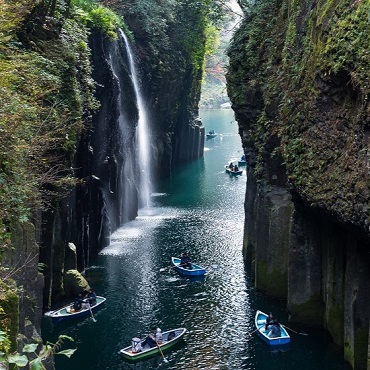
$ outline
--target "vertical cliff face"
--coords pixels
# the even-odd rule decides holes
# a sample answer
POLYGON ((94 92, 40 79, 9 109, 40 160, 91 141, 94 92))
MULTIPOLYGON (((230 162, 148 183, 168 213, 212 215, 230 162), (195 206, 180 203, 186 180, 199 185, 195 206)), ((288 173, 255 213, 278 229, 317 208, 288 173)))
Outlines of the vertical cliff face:
MULTIPOLYGON (((9 330, 9 339, 16 344, 17 333, 22 333, 25 337, 26 341, 32 338, 36 341, 37 332, 35 329, 40 327, 41 323, 40 311, 42 307, 42 299, 41 290, 44 283, 44 279, 42 275, 38 270, 38 246, 35 239, 35 231, 34 226, 30 223, 23 223, 17 225, 13 240, 13 244, 14 248, 12 252, 7 254, 1 263, 5 266, 13 266, 8 271, 4 280, 8 287, 2 284, 0 290, 1 294, 0 303, 3 310, 0 316, 0 321, 2 330, 9 330), (21 287, 19 294, 17 294, 17 288, 21 287), (8 283, 13 280, 14 286, 8 283), (11 293, 10 286, 14 289, 11 293)), ((14 345, 13 352, 17 349, 14 345)))
POLYGON ((164 1, 160 3, 151 2, 150 9, 143 7, 140 0, 131 0, 127 11, 121 10, 127 24, 134 36, 134 48, 139 64, 143 90, 150 112, 150 120, 153 134, 152 145, 153 173, 156 178, 170 176, 172 166, 191 161, 203 155, 204 139, 204 128, 198 117, 198 104, 200 97, 206 39, 205 32, 208 20, 207 3, 202 1, 195 3, 164 1))
POLYGON ((339 1, 322 4, 312 1, 260 1, 245 7, 245 21, 235 35, 229 53, 228 91, 235 111, 248 161, 248 177, 246 203, 245 256, 252 263, 256 286, 274 296, 286 299, 292 320, 325 326, 333 337, 334 341, 344 347, 345 357, 355 369, 365 369, 368 349, 369 311, 363 298, 369 294, 370 261, 368 248, 369 242, 369 184, 368 163, 369 97, 367 45, 369 41, 364 35, 368 26, 367 5, 362 2, 339 1))
MULTIPOLYGON (((140 192, 139 188, 141 160, 138 156, 137 128, 139 115, 127 53, 122 39, 110 40, 95 31, 90 38, 92 70, 92 76, 96 84, 96 98, 100 106, 92 115, 86 115, 86 128, 82 133, 74 163, 76 177, 80 180, 70 196, 45 215, 43 242, 47 247, 42 252, 42 259, 51 269, 47 272, 45 305, 50 301, 50 295, 56 299, 65 294, 66 255, 70 253, 69 243, 76 245, 77 267, 81 272, 109 241, 110 234, 126 222, 136 217, 138 211, 140 192)), ((150 142, 146 149, 151 158, 151 165, 154 181, 170 175, 172 166, 191 161, 203 155, 204 141, 204 129, 197 115, 197 109, 200 93, 205 42, 204 29, 206 25, 205 14, 196 7, 188 13, 182 2, 162 17, 170 17, 162 30, 148 26, 148 17, 157 16, 148 12, 140 13, 140 1, 134 1, 138 8, 132 4, 122 12, 132 33, 126 32, 130 36, 135 62, 139 73, 139 81, 148 114, 150 129, 150 142), (192 42, 192 36, 199 35, 196 42, 192 42), (194 28, 186 28, 192 23, 194 28)))
MULTIPOLYGON (((78 2, 78 6, 69 2, 37 2, 21 1, 3 4, 1 9, 0 44, 1 90, 0 119, 1 139, 0 198, 1 204, 0 235, 1 251, 5 251, 4 266, 23 267, 14 273, 15 285, 27 285, 26 293, 2 298, 2 307, 9 303, 8 315, 12 315, 12 341, 18 331, 31 336, 33 328, 25 318, 30 318, 38 327, 42 306, 45 310, 69 293, 87 286, 78 272, 86 268, 99 251, 108 244, 111 233, 124 223, 136 217, 139 208, 140 159, 137 155, 137 139, 138 109, 125 48, 121 40, 112 40, 119 22, 117 14, 95 2, 78 2), (38 261, 44 269, 44 299, 42 303, 43 280, 38 272, 38 261), (24 221, 30 219, 36 229, 24 221), (10 246, 15 247, 16 254, 11 251, 10 246)), ((145 2, 134 0, 125 2, 122 12, 133 32, 135 58, 140 67, 141 84, 151 115, 152 140, 147 149, 153 161, 156 179, 170 175, 172 166, 195 159, 203 154, 204 129, 197 115, 205 47, 205 28, 207 24, 208 2, 199 1, 188 10, 188 3, 168 1, 169 8, 153 3, 160 21, 143 24, 135 9, 134 2, 140 10, 145 2), (164 27, 159 33, 157 26, 164 27)), ((151 21, 152 9, 144 9, 143 16, 151 21)), ((1 269, 2 279, 9 279, 4 274, 6 270, 1 269)))
POLYGON ((69 197, 60 203, 59 207, 45 215, 47 227, 44 233, 44 242, 49 246, 41 255, 51 269, 45 290, 56 299, 65 294, 65 275, 68 270, 66 266, 70 242, 75 243, 77 265, 69 267, 73 269, 84 270, 101 249, 108 245, 111 233, 126 222, 135 218, 138 210, 138 195, 140 180, 139 172, 140 160, 137 156, 137 140, 136 129, 138 118, 138 109, 130 75, 130 71, 125 44, 121 38, 114 41, 102 36, 100 32, 94 32, 90 39, 92 50, 93 77, 97 84, 96 97, 100 104, 100 108, 89 120, 91 126, 82 135, 75 159, 76 176, 81 180, 69 197))

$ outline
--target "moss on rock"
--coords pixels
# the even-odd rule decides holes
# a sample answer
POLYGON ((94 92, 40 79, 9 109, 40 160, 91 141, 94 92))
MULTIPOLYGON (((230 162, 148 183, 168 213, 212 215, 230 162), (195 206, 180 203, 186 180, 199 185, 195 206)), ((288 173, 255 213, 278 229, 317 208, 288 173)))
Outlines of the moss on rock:
POLYGON ((83 292, 83 291, 87 291, 90 287, 87 281, 84 277, 79 271, 75 270, 68 270, 64 275, 64 289, 65 295, 70 297, 74 297, 83 292))
POLYGON ((17 348, 16 340, 17 338, 19 327, 19 298, 17 294, 16 295, 15 285, 9 286, 2 281, 0 281, 0 325, 1 329, 5 331, 8 335, 10 342, 10 350, 15 351, 17 348))
POLYGON ((341 306, 337 303, 338 304, 331 304, 330 309, 327 314, 327 325, 328 329, 332 336, 335 342, 339 345, 343 345, 342 341, 343 339, 343 331, 344 327, 343 318, 344 316, 343 307, 341 306))
POLYGON ((304 303, 300 304, 288 304, 288 309, 292 316, 296 322, 306 322, 312 324, 310 325, 319 326, 322 324, 323 320, 322 313, 323 315, 323 304, 321 296, 317 295, 318 296, 314 296, 309 300, 304 303))

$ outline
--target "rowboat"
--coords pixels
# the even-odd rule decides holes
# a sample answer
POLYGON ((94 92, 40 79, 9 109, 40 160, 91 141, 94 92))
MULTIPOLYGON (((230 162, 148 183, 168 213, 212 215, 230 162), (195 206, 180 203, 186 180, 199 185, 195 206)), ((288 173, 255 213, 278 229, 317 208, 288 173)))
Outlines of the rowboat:
POLYGON ((181 266, 181 260, 180 258, 172 257, 171 259, 175 269, 177 272, 183 275, 190 276, 198 276, 203 275, 206 273, 206 269, 194 263, 190 263, 192 268, 190 269, 181 266))
POLYGON ((162 333, 162 342, 155 347, 151 347, 147 344, 143 345, 144 339, 133 338, 132 340, 133 344, 124 348, 119 351, 126 360, 135 361, 142 360, 152 356, 160 354, 159 346, 162 351, 164 351, 172 347, 182 339, 187 330, 184 328, 177 328, 162 333), (137 339, 141 341, 141 351, 137 352, 133 352, 134 347, 134 343, 137 339))
POLYGON ((280 325, 280 329, 281 333, 280 336, 276 337, 272 337, 271 335, 271 331, 269 330, 265 330, 266 319, 268 316, 267 314, 262 312, 262 311, 257 310, 255 317, 255 322, 256 330, 259 336, 267 343, 271 345, 281 345, 286 344, 290 342, 290 337, 285 328, 283 325, 280 325))
POLYGON ((92 306, 90 312, 90 306, 87 302, 83 304, 81 310, 75 311, 73 309, 73 302, 57 310, 44 313, 44 316, 50 317, 54 325, 62 321, 74 318, 79 318, 85 316, 91 316, 93 312, 97 311, 100 307, 106 300, 106 298, 97 295, 96 300, 96 304, 92 306))
POLYGON ((234 176, 241 175, 243 171, 241 170, 235 171, 230 168, 229 165, 225 165, 225 169, 226 173, 228 173, 230 175, 234 176))
POLYGON ((210 139, 216 137, 218 135, 214 130, 210 130, 212 131, 208 131, 210 132, 206 134, 207 139, 210 139))
POLYGON ((244 154, 238 162, 238 166, 246 166, 246 159, 244 154))

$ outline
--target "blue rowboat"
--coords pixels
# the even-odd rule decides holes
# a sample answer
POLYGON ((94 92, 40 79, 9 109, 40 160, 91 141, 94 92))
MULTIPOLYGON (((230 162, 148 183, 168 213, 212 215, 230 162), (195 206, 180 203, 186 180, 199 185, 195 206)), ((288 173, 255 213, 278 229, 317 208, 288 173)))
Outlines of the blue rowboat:
POLYGON ((268 336, 271 335, 270 330, 265 330, 266 319, 268 316, 267 314, 262 312, 262 311, 257 310, 255 317, 255 322, 256 330, 258 334, 264 341, 270 345, 279 345, 288 344, 290 341, 290 337, 285 328, 283 325, 280 325, 280 329, 281 333, 280 336, 276 337, 272 337, 268 336))
POLYGON ((81 310, 75 311, 73 309, 73 302, 57 310, 45 313, 44 316, 52 318, 53 325, 58 323, 69 319, 78 318, 86 316, 92 316, 92 312, 97 311, 100 307, 106 300, 106 298, 100 296, 96 296, 96 305, 91 306, 91 312, 90 310, 90 306, 87 302, 83 304, 81 310))
MULTIPOLYGON (((178 328, 176 329, 170 330, 162 333, 162 342, 155 347, 150 347, 149 345, 141 346, 141 350, 139 352, 135 352, 132 350, 138 347, 131 345, 124 348, 119 351, 122 356, 127 360, 132 361, 139 361, 160 354, 159 346, 162 352, 172 347, 182 339, 187 330, 184 328, 178 328)), ((134 337, 132 341, 137 340, 142 343, 145 341, 134 337)))
POLYGON ((244 154, 238 162, 238 166, 245 166, 246 164, 246 158, 244 154))
POLYGON ((175 270, 179 273, 183 275, 190 276, 198 276, 203 275, 206 273, 206 269, 194 263, 191 263, 192 269, 185 268, 180 265, 181 261, 181 259, 180 258, 172 257, 172 263, 174 266, 175 270))

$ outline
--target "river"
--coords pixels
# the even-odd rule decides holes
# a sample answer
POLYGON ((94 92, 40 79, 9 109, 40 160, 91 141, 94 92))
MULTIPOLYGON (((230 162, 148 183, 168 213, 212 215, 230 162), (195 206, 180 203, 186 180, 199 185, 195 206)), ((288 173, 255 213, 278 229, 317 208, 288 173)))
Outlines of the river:
POLYGON ((127 369, 144 370, 149 369, 268 370, 297 370, 329 370, 348 369, 342 360, 343 353, 332 345, 328 336, 320 330, 294 327, 294 330, 307 335, 291 333, 291 344, 284 348, 270 348, 254 334, 248 335, 254 330, 253 321, 256 308, 266 312, 272 310, 281 323, 288 324, 288 316, 283 302, 272 300, 254 289, 250 274, 243 262, 242 249, 246 180, 245 167, 242 176, 232 178, 224 172, 224 165, 233 159, 237 160, 242 154, 241 140, 232 110, 203 110, 201 116, 207 132, 213 128, 219 135, 206 141, 204 157, 190 164, 177 168, 171 178, 160 184, 153 195, 151 206, 141 210, 136 220, 127 224, 112 235, 110 245, 102 251, 91 268, 86 271, 87 278, 98 294, 107 297, 106 305, 95 314, 96 322, 89 318, 72 324, 67 322, 53 328, 49 323, 44 323, 44 338, 55 340, 60 333, 75 338, 69 347, 77 347, 75 354, 69 359, 64 356, 56 356, 56 370, 119 370, 127 369), (168 364, 159 356, 136 364, 127 363, 119 355, 119 350, 130 344, 132 337, 145 335, 154 323, 164 330, 185 326, 188 331, 182 342, 171 351, 165 353, 168 364), (170 266, 170 256, 179 256, 182 251, 187 251, 195 262, 207 267, 207 276, 193 280, 179 276, 170 266))

